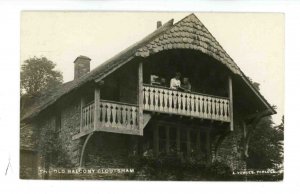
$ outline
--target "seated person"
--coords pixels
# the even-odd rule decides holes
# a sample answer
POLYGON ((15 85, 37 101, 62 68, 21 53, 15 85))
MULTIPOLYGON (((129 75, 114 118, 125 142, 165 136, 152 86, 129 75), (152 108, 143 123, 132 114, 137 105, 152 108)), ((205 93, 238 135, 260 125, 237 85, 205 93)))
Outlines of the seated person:
POLYGON ((160 85, 164 87, 167 87, 166 79, 165 78, 161 78, 160 81, 160 85))
POLYGON ((181 83, 180 79, 181 75, 179 72, 177 72, 175 77, 171 79, 170 83, 170 87, 171 89, 175 89, 176 90, 180 88, 181 83))
POLYGON ((182 83, 180 88, 184 91, 187 92, 191 92, 191 85, 188 78, 186 77, 184 78, 183 79, 183 83, 182 83))

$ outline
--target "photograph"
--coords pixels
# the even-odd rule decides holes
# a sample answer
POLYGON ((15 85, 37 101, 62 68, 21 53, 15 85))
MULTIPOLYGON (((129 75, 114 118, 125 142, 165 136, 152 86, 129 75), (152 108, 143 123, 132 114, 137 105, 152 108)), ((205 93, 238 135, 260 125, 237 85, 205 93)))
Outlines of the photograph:
POLYGON ((21 11, 20 16, 20 161, 19 179, 65 180, 124 180, 147 181, 283 181, 284 177, 284 35, 285 13, 217 12, 157 12, 61 11, 21 11))

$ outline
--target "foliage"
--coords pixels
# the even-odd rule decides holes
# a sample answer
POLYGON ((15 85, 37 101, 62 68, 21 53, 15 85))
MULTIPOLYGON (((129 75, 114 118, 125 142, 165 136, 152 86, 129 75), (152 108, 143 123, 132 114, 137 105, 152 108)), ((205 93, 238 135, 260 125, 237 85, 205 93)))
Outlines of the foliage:
POLYGON ((63 77, 61 72, 54 70, 56 66, 56 64, 49 60, 45 57, 38 58, 36 57, 35 57, 25 60, 21 67, 21 95, 27 94, 29 96, 36 96, 38 95, 42 92, 53 88, 63 83, 63 77))
POLYGON ((247 163, 248 168, 259 169, 277 168, 278 166, 282 166, 283 158, 283 153, 284 121, 278 126, 274 126, 271 117, 264 117, 259 123, 257 127, 253 132, 251 140, 249 144, 249 157, 247 163))
POLYGON ((161 155, 157 158, 152 156, 148 156, 136 157, 132 158, 132 161, 135 161, 135 166, 137 174, 129 178, 134 179, 141 179, 142 176, 146 180, 215 180, 233 180, 232 172, 230 168, 227 164, 220 162, 215 162, 208 166, 204 163, 198 160, 191 158, 187 159, 183 159, 177 155, 173 154, 169 154, 167 155, 161 155))

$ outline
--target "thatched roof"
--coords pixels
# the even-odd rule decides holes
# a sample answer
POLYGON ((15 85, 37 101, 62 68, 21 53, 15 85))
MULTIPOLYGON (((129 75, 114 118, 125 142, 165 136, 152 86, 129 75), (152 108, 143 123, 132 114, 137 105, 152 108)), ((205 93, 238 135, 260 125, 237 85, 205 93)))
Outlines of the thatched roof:
POLYGON ((233 60, 210 33, 207 29, 195 15, 191 14, 173 25, 173 20, 171 20, 140 41, 129 47, 112 58, 102 64, 87 74, 80 78, 64 84, 58 88, 48 92, 39 99, 36 102, 33 106, 29 107, 27 111, 24 115, 21 120, 29 119, 34 117, 49 106, 55 103, 59 99, 73 90, 80 87, 88 82, 98 79, 99 80, 108 74, 113 70, 121 66, 136 57, 142 57, 144 58, 161 51, 175 49, 190 49, 197 50, 214 58, 224 65, 234 74, 240 76, 261 99, 274 114, 275 112, 269 104, 256 89, 255 89, 247 78, 233 60))

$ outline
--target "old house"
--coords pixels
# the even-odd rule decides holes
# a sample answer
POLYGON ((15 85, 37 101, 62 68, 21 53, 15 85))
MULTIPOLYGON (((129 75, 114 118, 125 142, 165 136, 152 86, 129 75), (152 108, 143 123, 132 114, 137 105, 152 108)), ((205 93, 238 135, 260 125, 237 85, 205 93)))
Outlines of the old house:
POLYGON ((195 15, 191 14, 173 25, 173 19, 162 25, 159 21, 155 31, 91 71, 90 66, 91 59, 85 56, 78 56, 74 62, 74 79, 47 93, 36 101, 34 105, 28 108, 25 114, 21 119, 22 124, 21 135, 21 162, 31 154, 34 162, 27 162, 42 168, 46 163, 54 163, 58 166, 71 167, 88 166, 111 167, 123 167, 128 165, 128 155, 152 155, 157 158, 162 155, 174 154, 183 159, 194 158, 208 165, 215 161, 221 161, 227 164, 233 170, 246 168, 247 150, 251 132, 262 117, 277 113, 256 89, 229 55, 195 15), (183 88, 171 89, 169 83, 177 72, 181 72, 181 78, 188 78, 192 88, 188 91, 183 88), (26 143, 23 139, 30 140, 30 147, 25 154, 26 143), (51 146, 55 147, 55 151, 51 151, 51 146))

